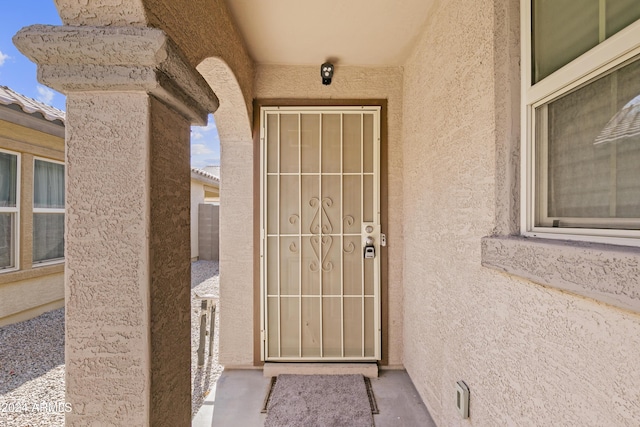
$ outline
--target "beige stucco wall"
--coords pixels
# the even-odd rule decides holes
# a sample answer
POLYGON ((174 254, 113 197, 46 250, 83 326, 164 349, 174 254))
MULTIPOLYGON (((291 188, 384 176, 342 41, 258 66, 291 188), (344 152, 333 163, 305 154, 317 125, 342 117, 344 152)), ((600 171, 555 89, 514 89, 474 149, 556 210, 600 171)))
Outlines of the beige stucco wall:
POLYGON ((226 140, 221 136, 221 167, 224 171, 221 177, 220 212, 219 223, 220 291, 220 327, 219 358, 221 363, 227 367, 248 367, 253 365, 254 313, 254 245, 253 226, 254 222, 253 183, 253 144, 250 139, 226 140))
POLYGON ((190 249, 189 205, 190 201, 190 122, 169 106, 153 97, 149 97, 150 115, 150 179, 148 192, 150 200, 148 253, 151 280, 148 286, 150 310, 149 328, 150 338, 150 414, 149 425, 163 425, 180 426, 187 425, 191 415, 191 379, 189 373, 191 369, 191 351, 190 260, 186 255, 190 249))
MULTIPOLYGON (((178 50, 162 31, 139 27, 146 21, 133 15, 140 14, 140 2, 100 2, 86 3, 61 0, 58 5, 66 5, 63 15, 65 23, 81 25, 73 27, 34 26, 23 30, 13 38, 17 47, 38 65, 39 81, 67 94, 67 194, 65 291, 67 300, 65 341, 66 399, 75 409, 66 415, 65 425, 188 425, 191 417, 190 360, 190 305, 189 124, 205 124, 207 115, 218 107, 217 98, 187 60, 191 53, 178 50)), ((196 2, 163 3, 169 8, 194 7, 196 2)), ((203 11, 188 10, 193 17, 203 11)), ((170 13, 169 21, 177 17, 170 13)))
POLYGON ((148 96, 141 94, 91 94, 70 94, 67 98, 67 157, 70 172, 67 177, 67 272, 65 281, 67 314, 65 351, 66 357, 66 400, 79 407, 90 406, 81 416, 78 411, 67 415, 66 425, 78 425, 111 421, 115 423, 119 418, 116 412, 124 410, 124 406, 137 413, 131 424, 142 425, 149 416, 148 402, 150 394, 150 342, 148 320, 150 316, 150 292, 146 285, 151 281, 148 245, 150 199, 146 177, 149 172, 149 115, 148 96), (95 239, 109 244, 93 245, 95 239), (92 407, 88 403, 101 402, 92 407))
POLYGON ((89 2, 73 0, 54 0, 65 25, 92 26, 98 27, 105 26, 119 27, 124 26, 148 26, 161 29, 179 46, 188 63, 194 67, 209 58, 219 58, 229 66, 240 84, 245 105, 246 111, 251 112, 251 101, 253 78, 253 62, 249 55, 242 38, 229 12, 224 0, 114 0, 95 2, 89 2))
POLYGON ((438 426, 468 425, 481 426, 499 425, 530 426, 574 425, 595 426, 637 426, 640 415, 640 316, 482 267, 480 239, 496 230, 509 228, 496 213, 496 197, 505 197, 496 175, 505 138, 511 138, 509 119, 499 118, 507 92, 503 92, 499 59, 507 45, 499 34, 517 36, 517 1, 449 1, 436 3, 430 20, 405 66, 403 124, 405 258, 404 275, 404 364, 438 426), (463 423, 455 409, 454 384, 463 379, 471 390, 470 420, 463 423))
MULTIPOLYGON (((254 248, 253 221, 254 217, 253 154, 253 143, 251 127, 251 101, 253 82, 253 65, 245 62, 242 70, 234 68, 221 57, 208 57, 198 65, 197 69, 220 99, 220 106, 214 113, 221 146, 221 169, 225 171, 220 180, 219 243, 220 277, 220 361, 227 367, 245 367, 253 365, 253 339, 254 335, 253 312, 254 248), (250 84, 246 87, 246 76, 251 76, 250 84)), ((236 52, 243 52, 243 40, 222 37, 224 43, 234 42, 236 52)))
POLYGON ((74 411, 66 416, 66 425, 108 424, 123 425, 181 425, 190 418, 189 279, 190 275, 189 188, 189 122, 153 97, 143 93, 71 93, 67 99, 68 118, 67 155, 69 168, 74 172, 68 175, 67 252, 66 292, 67 298, 66 347, 66 399, 74 405, 74 411))
POLYGON ((0 282, 0 327, 10 324, 30 319, 43 313, 64 306, 64 278, 63 267, 59 267, 57 272, 47 274, 47 271, 36 271, 35 277, 12 281, 4 283, 0 282))
POLYGON ((190 191, 191 195, 190 212, 191 229, 190 233, 191 245, 191 259, 193 260, 199 256, 198 247, 198 233, 199 235, 198 216, 199 204, 204 203, 204 185, 191 179, 191 187, 190 191))
MULTIPOLYGON (((259 65, 256 72, 255 95, 258 99, 278 98, 293 99, 337 99, 342 100, 365 99, 386 99, 388 110, 387 120, 388 132, 387 150, 388 168, 388 229, 382 231, 387 234, 388 268, 388 310, 389 314, 388 331, 389 365, 400 365, 402 361, 402 290, 403 236, 402 220, 403 180, 403 157, 401 141, 402 117, 402 69, 398 67, 378 68, 352 67, 343 67, 337 66, 332 83, 328 86, 322 85, 318 67, 303 67, 268 65, 259 65)), ((249 299, 248 295, 246 314, 250 315, 249 299)), ((249 173, 248 164, 245 173, 249 173)))
POLYGON ((207 203, 199 205, 198 210, 198 215, 199 233, 198 237, 199 255, 200 260, 219 261, 220 233, 220 217, 219 219, 220 207, 218 204, 207 203))
POLYGON ((236 26, 224 0, 193 0, 185 1, 143 0, 150 26, 163 29, 178 44, 192 66, 196 66, 207 58, 220 58, 230 67, 239 83, 248 111, 251 112, 251 100, 253 77, 253 64, 241 35, 236 26), (183 25, 186 21, 190 25, 183 25))
POLYGON ((0 148, 12 151, 20 155, 20 183, 19 188, 20 202, 18 271, 0 271, 0 326, 30 319, 47 311, 62 307, 64 303, 64 262, 48 266, 33 266, 33 169, 34 157, 64 161, 64 139, 45 130, 64 134, 64 128, 31 116, 25 113, 18 113, 11 110, 4 121, 4 110, 0 118, 0 148), (18 118, 20 123, 8 121, 18 118))
MULTIPOLYGON (((505 24, 501 0, 435 2, 432 16, 405 67, 404 83, 401 69, 338 68, 331 87, 320 85, 317 67, 260 66, 253 90, 253 66, 221 0, 184 2, 114 0, 98 7, 77 0, 57 0, 57 5, 65 5, 64 23, 84 25, 152 25, 163 28, 179 43, 191 65, 216 56, 230 66, 247 102, 254 96, 261 98, 389 98, 389 202, 390 364, 403 362, 439 425, 460 425, 454 406, 453 384, 463 378, 472 390, 472 425, 631 425, 640 418, 638 361, 640 322, 639 316, 486 269, 480 266, 480 239, 498 229, 509 229, 509 221, 497 217, 496 195, 503 192, 495 166, 502 160, 496 143, 510 135, 497 115, 501 94, 497 89, 498 30, 505 24)), ((162 181, 163 171, 172 169, 169 159, 149 152, 147 129, 158 126, 154 139, 186 140, 187 125, 155 104, 156 120, 147 128, 150 104, 140 93, 106 95, 99 91, 70 97, 71 123, 77 126, 70 141, 77 170, 72 173, 71 252, 67 288, 74 320, 67 323, 67 392, 72 401, 92 413, 86 418, 67 417, 68 424, 116 422, 128 415, 131 425, 188 418, 163 411, 150 412, 157 406, 185 408, 185 380, 171 376, 188 371, 183 347, 176 356, 169 353, 187 336, 188 286, 180 290, 188 271, 184 204, 176 214, 150 208, 163 206, 164 192, 149 194, 150 188, 177 188, 174 197, 185 203, 187 176, 175 176, 175 182, 162 181), (162 231, 173 219, 178 225, 170 241, 179 241, 177 248, 164 242, 162 231), (106 184, 107 201, 96 198, 92 190, 106 184), (165 323, 168 313, 178 313, 175 329, 165 323), (116 168, 95 160, 117 158, 116 168), (154 395, 167 405, 148 402, 154 395), (160 211, 157 225, 149 216, 160 211), (172 356, 180 359, 171 372, 172 356), (151 387, 167 388, 154 394, 151 387), (101 337, 95 339, 96 323, 101 337)), ((253 143, 247 136, 237 140, 222 138, 222 162, 228 172, 223 178, 223 211, 222 328, 221 361, 228 365, 251 365, 253 337, 253 210, 253 143)), ((95 67, 80 67, 90 74, 95 67)))

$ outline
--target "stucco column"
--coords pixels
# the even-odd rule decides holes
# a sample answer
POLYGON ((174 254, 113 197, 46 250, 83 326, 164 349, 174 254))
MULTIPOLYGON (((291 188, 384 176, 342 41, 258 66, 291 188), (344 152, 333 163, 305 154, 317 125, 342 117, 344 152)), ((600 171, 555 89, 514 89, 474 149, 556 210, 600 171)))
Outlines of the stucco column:
POLYGON ((190 357, 190 149, 190 123, 206 124, 207 113, 217 109, 217 100, 205 81, 182 58, 178 50, 161 30, 146 28, 33 26, 21 30, 14 38, 15 45, 37 64, 39 81, 67 94, 66 149, 66 320, 66 398, 73 411, 66 416, 67 426, 106 425, 137 426, 157 425, 188 426, 191 418, 190 357))

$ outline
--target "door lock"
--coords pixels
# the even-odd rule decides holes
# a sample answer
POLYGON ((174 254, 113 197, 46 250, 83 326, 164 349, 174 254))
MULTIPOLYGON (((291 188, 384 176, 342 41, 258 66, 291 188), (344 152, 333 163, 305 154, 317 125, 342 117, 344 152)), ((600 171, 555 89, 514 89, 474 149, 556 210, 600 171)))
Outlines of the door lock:
POLYGON ((376 255, 376 239, 380 237, 379 226, 375 224, 371 223, 362 223, 362 233, 363 255, 363 259, 374 259, 376 255))
POLYGON ((373 246, 365 246, 364 251, 364 258, 367 259, 371 259, 375 258, 375 247, 373 246))

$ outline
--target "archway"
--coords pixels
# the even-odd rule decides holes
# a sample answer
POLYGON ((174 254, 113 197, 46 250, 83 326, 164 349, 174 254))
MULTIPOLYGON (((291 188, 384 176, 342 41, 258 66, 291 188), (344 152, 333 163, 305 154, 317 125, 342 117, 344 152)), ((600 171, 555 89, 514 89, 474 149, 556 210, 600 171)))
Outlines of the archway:
MULTIPOLYGON (((248 103, 252 98, 253 64, 222 0, 120 2, 109 0, 90 2, 55 0, 65 26, 35 26, 22 30, 14 39, 20 50, 38 64, 41 82, 67 94, 67 152, 68 168, 67 273, 65 283, 67 298, 67 399, 77 410, 67 415, 67 425, 85 425, 97 421, 122 425, 166 423, 183 426, 190 417, 188 373, 189 305, 188 297, 189 239, 189 124, 204 122, 207 113, 217 111, 217 98, 195 68, 202 58, 224 58, 223 73, 211 77, 224 83, 216 85, 231 109, 221 111, 218 116, 222 140, 222 162, 229 172, 226 176, 230 216, 226 216, 230 229, 248 229, 247 233, 233 236, 224 256, 232 261, 225 271, 232 275, 234 284, 248 287, 247 298, 252 299, 253 248, 251 227, 237 227, 236 219, 252 222, 252 177, 233 177, 233 162, 253 162, 248 103), (232 96, 224 95, 227 83, 233 87, 232 96), (233 131, 239 119, 244 125, 233 131)), ((246 330, 235 322, 240 337, 252 338, 251 315, 246 330)), ((222 360, 230 364, 244 364, 231 355, 222 360)), ((243 301, 230 301, 228 313, 243 301)))
POLYGON ((249 366, 254 363, 247 355, 246 349, 253 347, 255 314, 254 291, 254 263, 256 259, 254 239, 254 176, 246 174, 247 163, 254 164, 254 148, 251 127, 251 106, 246 105, 244 96, 235 74, 224 60, 212 56, 199 63, 197 69, 220 99, 220 106, 214 114, 221 142, 221 167, 222 173, 220 207, 220 294, 221 301, 220 322, 220 357, 222 365, 249 366))

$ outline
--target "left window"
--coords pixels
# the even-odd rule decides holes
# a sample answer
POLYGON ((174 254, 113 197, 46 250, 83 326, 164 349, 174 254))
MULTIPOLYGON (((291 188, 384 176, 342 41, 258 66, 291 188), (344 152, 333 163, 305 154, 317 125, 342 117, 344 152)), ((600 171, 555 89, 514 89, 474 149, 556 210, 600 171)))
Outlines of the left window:
POLYGON ((65 187, 64 182, 65 172, 63 163, 49 160, 34 159, 33 202, 33 264, 56 262, 64 260, 64 223, 65 187))
POLYGON ((2 150, 0 150, 0 271, 7 271, 17 269, 18 236, 19 200, 19 165, 20 159, 18 154, 2 150))

